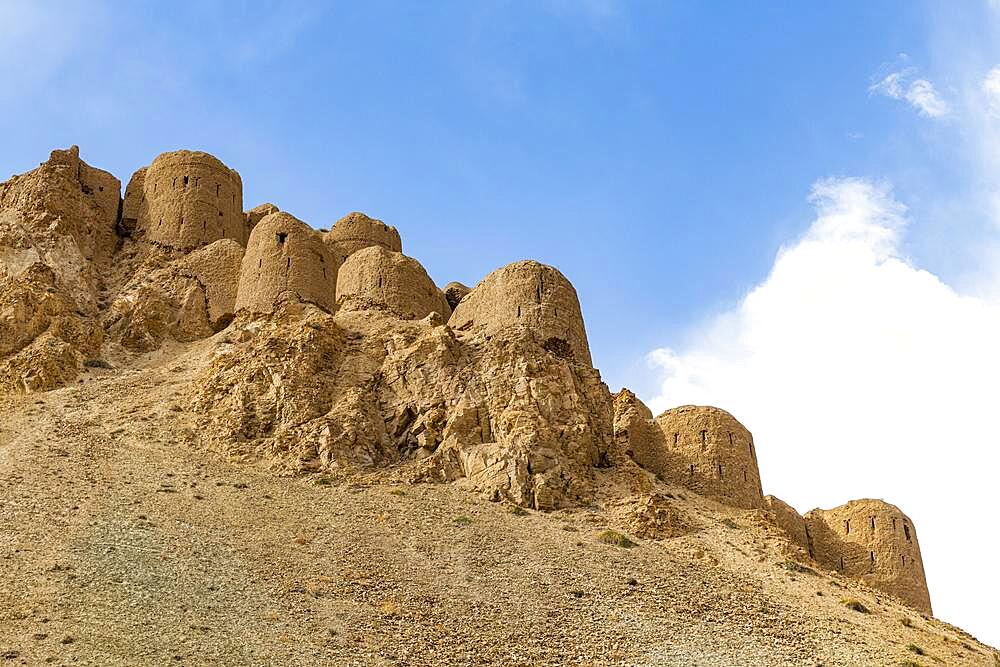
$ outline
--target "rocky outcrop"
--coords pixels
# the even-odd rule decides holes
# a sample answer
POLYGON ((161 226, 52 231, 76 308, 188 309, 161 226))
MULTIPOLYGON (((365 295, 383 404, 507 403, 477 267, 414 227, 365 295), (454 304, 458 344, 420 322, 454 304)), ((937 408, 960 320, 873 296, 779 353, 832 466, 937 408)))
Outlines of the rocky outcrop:
POLYGON ((288 213, 279 212, 268 215, 257 224, 250 236, 241 267, 236 303, 237 310, 244 309, 254 313, 265 314, 273 312, 281 301, 290 298, 312 303, 329 312, 333 312, 336 306, 336 292, 338 265, 336 258, 315 230, 288 213))
POLYGON ((235 312, 236 293, 243 248, 234 240, 219 240, 152 272, 139 271, 115 299, 104 318, 104 325, 112 338, 133 352, 146 352, 159 348, 168 337, 181 342, 188 342, 209 336, 225 327, 232 319, 235 312))
POLYGON ((447 284, 442 291, 448 304, 452 311, 457 307, 459 303, 472 289, 459 282, 454 281, 447 284))
POLYGON ((53 151, 49 160, 35 170, 0 184, 0 393, 50 390, 75 379, 84 361, 97 355, 104 339, 96 318, 103 301, 103 278, 117 246, 116 226, 120 185, 116 178, 81 161, 77 147, 53 151))
POLYGON ((679 487, 735 508, 787 534, 787 553, 859 579, 929 613, 930 603, 913 523, 896 508, 881 501, 854 501, 833 510, 815 510, 804 517, 778 498, 763 495, 752 434, 727 411, 708 406, 680 406, 656 416, 627 388, 612 397, 593 364, 576 289, 557 269, 528 259, 491 272, 472 289, 455 282, 440 290, 417 260, 404 256, 398 230, 360 213, 349 213, 324 234, 268 203, 243 213, 240 175, 206 153, 183 151, 163 154, 134 174, 121 201, 119 180, 82 162, 76 147, 53 154, 40 168, 0 185, 0 394, 46 391, 76 380, 82 365, 106 366, 101 354, 125 361, 165 345, 210 339, 191 348, 199 370, 188 391, 199 442, 237 457, 263 460, 283 470, 337 471, 393 469, 391 474, 413 481, 454 482, 488 498, 545 510, 592 503, 604 494, 614 494, 624 522, 643 539, 669 539, 694 529, 672 506, 679 487))

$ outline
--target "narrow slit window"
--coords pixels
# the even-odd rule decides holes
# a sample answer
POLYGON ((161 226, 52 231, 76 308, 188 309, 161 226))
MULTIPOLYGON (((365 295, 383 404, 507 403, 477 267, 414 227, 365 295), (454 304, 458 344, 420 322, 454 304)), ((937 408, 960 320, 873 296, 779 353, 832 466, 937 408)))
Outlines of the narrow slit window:
POLYGON ((870 518, 870 524, 871 530, 875 531, 875 517, 873 516, 871 517, 870 518))
POLYGON ((693 476, 695 471, 695 467, 693 464, 689 466, 689 473, 692 477, 693 476))
POLYGON ((721 463, 717 465, 720 480, 723 479, 723 467, 721 463))
POLYGON ((903 529, 904 531, 904 535, 906 540, 910 542, 911 538, 909 526, 904 523, 903 529))
POLYGON ((848 534, 850 533, 850 520, 845 520, 844 523, 845 533, 848 534))
POLYGON ((844 571, 845 568, 844 559, 843 557, 840 557, 840 570, 843 571, 844 571))
POLYGON ((220 184, 216 184, 216 196, 219 196, 220 194, 220 184))
POLYGON ((700 433, 701 439, 702 444, 705 444, 707 441, 707 431, 703 429, 700 433))
POLYGON ((183 182, 183 187, 187 187, 189 181, 189 177, 188 176, 184 176, 183 179, 182 184, 183 182))
POLYGON ((680 433, 676 432, 674 434, 674 443, 675 445, 679 444, 679 434, 680 433))
POLYGON ((280 232, 276 234, 276 239, 278 244, 284 244, 287 238, 287 233, 280 232))

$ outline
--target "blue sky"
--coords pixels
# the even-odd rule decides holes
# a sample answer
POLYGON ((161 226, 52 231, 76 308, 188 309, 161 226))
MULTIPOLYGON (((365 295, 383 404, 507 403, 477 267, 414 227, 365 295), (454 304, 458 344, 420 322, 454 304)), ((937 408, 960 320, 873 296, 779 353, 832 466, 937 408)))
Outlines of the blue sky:
POLYGON ((536 2, 306 3, 58 3, 0 0, 0 177, 30 169, 55 148, 79 143, 84 159, 124 179, 161 151, 186 148, 209 150, 243 175, 246 208, 268 200, 319 228, 350 211, 361 210, 400 228, 405 252, 420 260, 440 285, 455 279, 472 285, 496 267, 527 256, 557 266, 574 282, 582 300, 594 359, 613 391, 628 385, 658 409, 686 402, 713 402, 731 410, 756 434, 765 488, 804 510, 862 496, 883 497, 900 505, 919 525, 936 612, 997 644, 1000 640, 987 600, 1000 598, 1000 585, 979 578, 996 542, 976 528, 987 521, 997 456, 992 421, 1000 327, 1000 68, 1000 9, 992 2, 692 3, 542 0, 536 2))

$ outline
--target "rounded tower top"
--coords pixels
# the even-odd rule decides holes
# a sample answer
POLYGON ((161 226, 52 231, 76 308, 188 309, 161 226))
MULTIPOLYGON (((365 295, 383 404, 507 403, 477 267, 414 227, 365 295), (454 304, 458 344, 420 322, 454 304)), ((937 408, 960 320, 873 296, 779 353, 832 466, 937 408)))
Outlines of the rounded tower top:
POLYGON ((342 261, 357 251, 372 246, 380 246, 392 252, 402 252, 401 239, 397 229, 360 212, 352 212, 338 220, 324 237, 324 241, 334 246, 342 261))
POLYGON ((161 154, 147 167, 137 170, 127 186, 122 207, 122 227, 149 242, 187 252, 221 239, 232 239, 243 245, 247 243, 248 230, 242 207, 242 182, 239 174, 208 153, 197 151, 180 150, 161 154))
POLYGON ((507 265, 489 274, 460 300, 449 321, 449 326, 456 331, 483 332, 488 334, 517 326, 527 327, 544 348, 555 354, 590 366, 592 362, 583 318, 576 290, 565 276, 556 269, 533 260, 524 260, 507 265))
POLYGON ((305 302, 309 302, 329 312, 334 312, 336 303, 337 261, 318 233, 302 221, 285 212, 277 212, 266 216, 258 222, 250 236, 241 266, 236 305, 236 310, 245 309, 258 313, 271 313, 284 298, 293 297, 305 302))

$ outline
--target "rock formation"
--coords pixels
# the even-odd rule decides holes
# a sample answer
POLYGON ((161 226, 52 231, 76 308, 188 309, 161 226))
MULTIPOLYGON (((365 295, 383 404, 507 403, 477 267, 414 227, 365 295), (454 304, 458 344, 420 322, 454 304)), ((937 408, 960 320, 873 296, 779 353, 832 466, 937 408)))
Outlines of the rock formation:
POLYGON ((863 499, 852 501, 831 510, 816 509, 806 514, 805 519, 811 556, 824 566, 863 581, 874 587, 893 594, 915 608, 929 614, 932 610, 918 540, 913 522, 895 506, 880 500, 863 499))
POLYGON ((56 152, 38 169, 0 185, 0 394, 46 391, 75 381, 85 364, 106 368, 105 356, 125 363, 170 341, 193 348, 198 365, 186 393, 201 445, 291 471, 393 470, 408 481, 453 482, 488 498, 544 510, 592 504, 601 494, 618 496, 636 536, 664 540, 695 530, 671 506, 677 486, 769 522, 787 533, 788 554, 858 579, 929 613, 930 605, 914 524, 894 506, 876 500, 853 501, 834 510, 814 510, 803 517, 780 499, 763 495, 752 434, 726 411, 712 407, 682 406, 656 416, 627 388, 612 397, 592 361, 579 299, 571 283, 556 269, 531 260, 512 263, 490 273, 472 289, 455 282, 440 290, 417 260, 404 255, 398 230, 360 213, 349 213, 324 234, 269 203, 243 213, 241 177, 209 154, 186 151, 164 153, 134 174, 121 201, 119 180, 82 162, 77 148, 56 152))
POLYGON ((336 258, 316 231, 288 213, 278 212, 266 216, 256 224, 248 242, 246 253, 243 257, 236 300, 236 309, 245 309, 257 313, 271 313, 282 299, 290 297, 312 303, 329 312, 335 310, 338 267, 336 258))
POLYGON ((448 304, 452 311, 457 307, 459 303, 472 289, 461 283, 453 281, 447 284, 442 291, 448 304))

